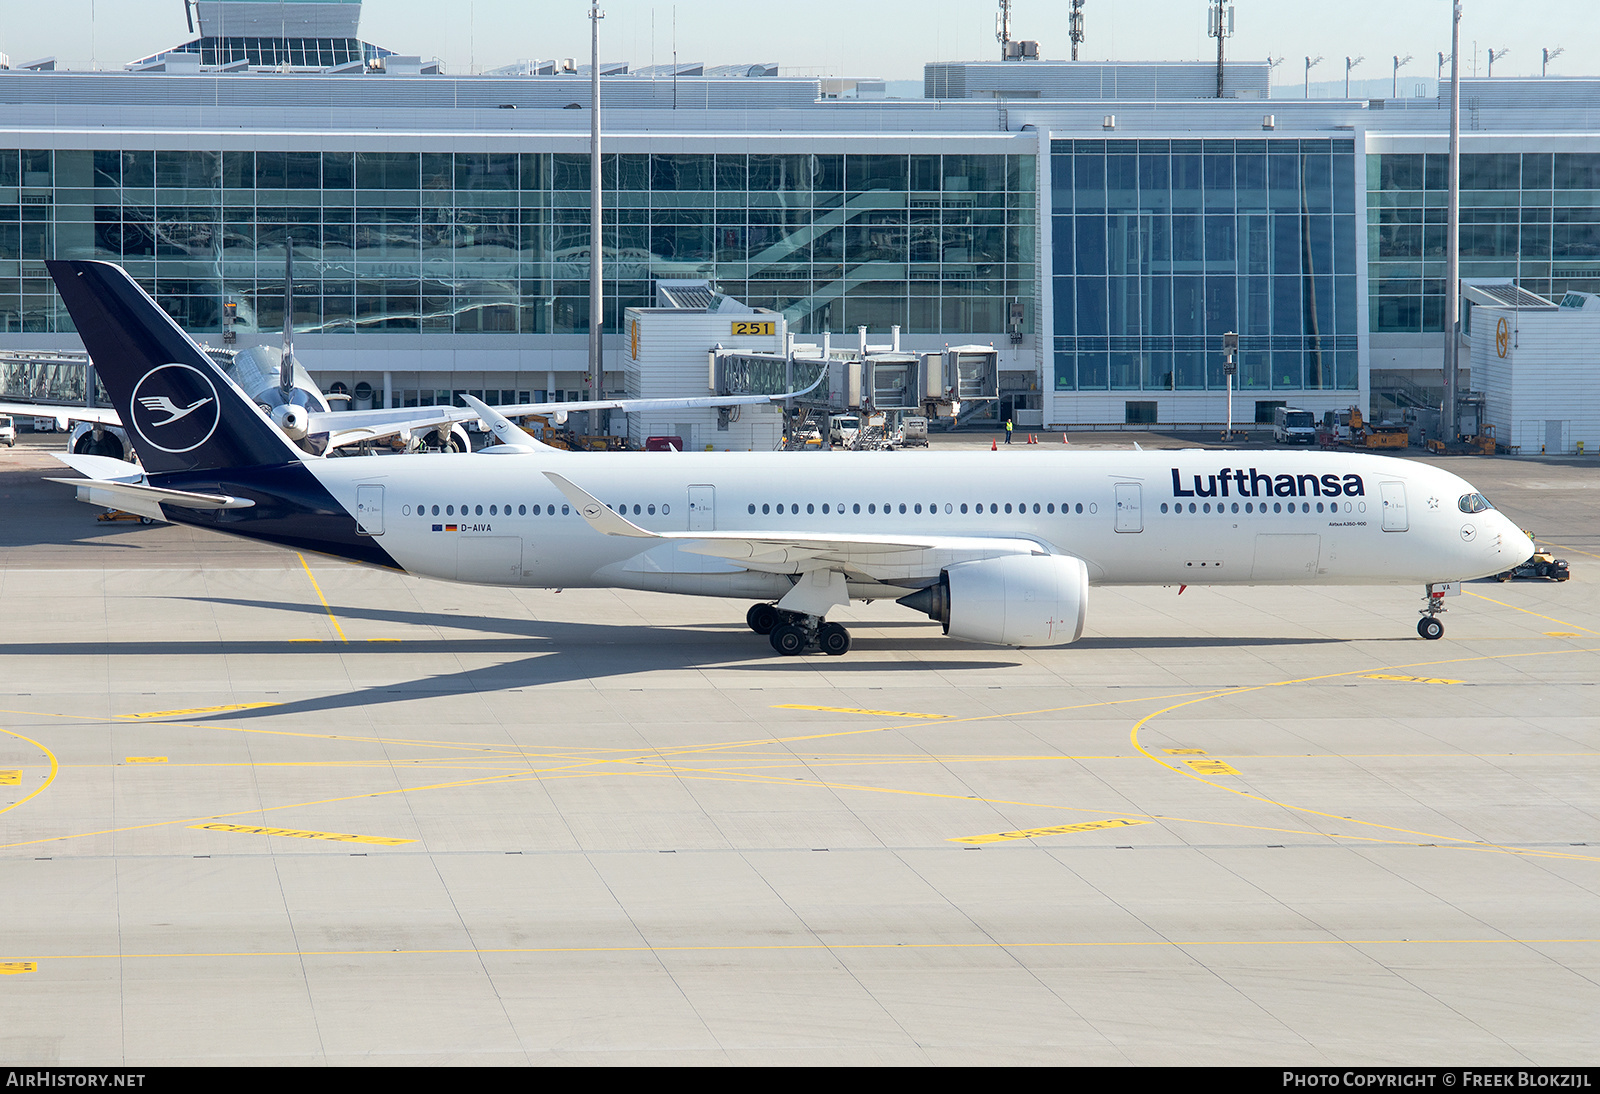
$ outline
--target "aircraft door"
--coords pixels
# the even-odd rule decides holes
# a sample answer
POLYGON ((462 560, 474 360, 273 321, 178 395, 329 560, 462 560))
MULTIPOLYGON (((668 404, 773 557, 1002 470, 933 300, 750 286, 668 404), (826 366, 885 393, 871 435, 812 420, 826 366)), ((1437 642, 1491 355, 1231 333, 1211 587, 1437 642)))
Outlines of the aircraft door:
POLYGON ((714 508, 714 485, 690 485, 688 489, 689 531, 715 531, 714 508))
POLYGON ((1119 483, 1115 485, 1116 509, 1116 531, 1120 533, 1137 533, 1142 531, 1141 485, 1137 483, 1119 483))
POLYGON ((1382 529, 1386 532, 1403 532, 1408 530, 1408 521, 1406 507, 1405 488, 1403 482, 1384 482, 1379 484, 1382 506, 1382 529))
POLYGON ((380 485, 357 485, 357 529, 359 534, 371 536, 381 536, 384 532, 383 510, 384 498, 384 487, 380 485))

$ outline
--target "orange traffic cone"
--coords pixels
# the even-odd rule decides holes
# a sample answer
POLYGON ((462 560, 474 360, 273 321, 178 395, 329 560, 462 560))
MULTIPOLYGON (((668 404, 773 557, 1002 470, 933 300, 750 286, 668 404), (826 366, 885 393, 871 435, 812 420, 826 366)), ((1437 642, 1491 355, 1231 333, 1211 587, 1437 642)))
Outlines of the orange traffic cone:
POLYGON ((997 451, 997 440, 992 438, 991 445, 991 451, 997 451))
POLYGON ((1064 445, 1070 444, 1067 434, 1063 431, 1062 437, 1062 441, 1064 445))

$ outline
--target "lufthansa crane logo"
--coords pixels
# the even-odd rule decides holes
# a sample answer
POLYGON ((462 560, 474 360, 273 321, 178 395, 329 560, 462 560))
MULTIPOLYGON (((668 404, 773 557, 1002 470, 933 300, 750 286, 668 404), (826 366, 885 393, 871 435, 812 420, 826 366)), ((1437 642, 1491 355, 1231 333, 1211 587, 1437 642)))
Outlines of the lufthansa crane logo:
POLYGON ((1508 323, 1505 318, 1500 318, 1497 323, 1495 339, 1497 355, 1503 359, 1507 357, 1510 343, 1510 335, 1508 323))
POLYGON ((219 395, 213 381, 194 366, 173 362, 158 366, 144 375, 135 386, 130 408, 133 426, 144 443, 165 452, 179 454, 194 450, 211 438, 220 421, 219 395))

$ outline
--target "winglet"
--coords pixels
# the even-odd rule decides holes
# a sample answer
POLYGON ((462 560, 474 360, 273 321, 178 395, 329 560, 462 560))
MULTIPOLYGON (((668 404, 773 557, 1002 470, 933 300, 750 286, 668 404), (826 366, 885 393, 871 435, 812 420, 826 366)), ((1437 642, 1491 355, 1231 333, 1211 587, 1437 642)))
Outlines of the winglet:
POLYGON ((545 475, 571 502, 579 514, 597 531, 606 535, 653 539, 662 538, 656 534, 633 524, 592 495, 584 491, 559 474, 545 470, 545 475))
POLYGON ((520 428, 498 411, 473 396, 464 393, 460 396, 466 404, 477 413, 480 418, 493 432, 498 442, 502 444, 527 446, 536 450, 549 452, 560 451, 551 446, 547 445, 520 428))

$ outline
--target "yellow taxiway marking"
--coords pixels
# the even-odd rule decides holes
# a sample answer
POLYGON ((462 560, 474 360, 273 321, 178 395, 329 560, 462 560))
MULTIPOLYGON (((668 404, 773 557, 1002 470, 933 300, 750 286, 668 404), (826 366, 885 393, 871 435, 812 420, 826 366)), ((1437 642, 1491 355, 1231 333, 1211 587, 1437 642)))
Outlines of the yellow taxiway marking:
POLYGON ((1191 759, 1184 762, 1192 769, 1200 774, 1215 775, 1229 775, 1236 776, 1240 774, 1237 770, 1222 760, 1214 759, 1191 759))
POLYGON ((1458 680, 1391 674, 1365 674, 1364 678, 1380 680, 1437 684, 1461 684, 1465 681, 1458 680))
MULTIPOLYGON (((0 849, 162 828, 178 825, 194 826, 196 822, 210 823, 229 817, 238 817, 310 807, 320 806, 434 790, 466 787, 532 778, 547 781, 557 778, 580 778, 599 777, 608 771, 572 772, 557 769, 553 773, 532 770, 394 788, 387 790, 362 792, 334 797, 263 807, 258 805, 246 810, 157 821, 84 832, 64 833, 0 845, 0 849)), ((22 801, 6 808, 15 808, 22 801)))
POLYGON ((1600 633, 1593 629, 1589 628, 1550 616, 1542 614, 1504 602, 1469 589, 1463 591, 1467 594, 1494 604, 1553 623, 1572 631, 1590 634, 1600 633))
POLYGON ((155 719, 222 712, 265 708, 281 705, 277 702, 256 702, 252 703, 243 703, 130 714, 121 716, 133 719, 155 719))
POLYGON ((1557 544, 1550 543, 1546 546, 1557 550, 1574 552, 1591 557, 1600 558, 1600 556, 1591 552, 1576 548, 1557 544))
POLYGON ((26 742, 39 749, 48 759, 50 767, 49 772, 43 783, 30 793, 9 805, 0 807, 0 814, 19 807, 36 797, 49 787, 55 780, 61 769, 56 755, 39 742, 15 731, 0 727, 0 733, 4 733, 26 742))
POLYGON ((127 756, 125 762, 129 764, 163 764, 168 763, 168 757, 162 756, 127 756))
MULTIPOLYGON (((1176 766, 1150 752, 1139 740, 1140 731, 1157 718, 1183 708, 1227 695, 1238 695, 1252 691, 1314 683, 1366 674, 1357 669, 1219 691, 1178 702, 1153 712, 1136 722, 1130 730, 1130 742, 1137 751, 1152 761, 1170 770, 1226 792, 1310 816, 1430 840, 1439 846, 1531 857, 1543 857, 1597 861, 1595 856, 1536 850, 1420 831, 1355 818, 1285 802, 1211 781, 1197 772, 1176 766)), ((1453 658, 1391 666, 1395 668, 1420 668, 1480 661, 1599 652, 1591 648, 1565 650, 1552 650, 1502 655, 1489 655, 1453 658)), ((1325 838, 1369 840, 1373 839, 1336 832, 1320 832, 1325 838)))
POLYGON ((191 829, 257 835, 268 835, 340 842, 385 845, 397 845, 418 842, 414 839, 372 836, 294 829, 218 823, 208 823, 187 826, 191 829))
POLYGON ((11 975, 35 972, 37 968, 37 962, 31 961, 9 961, 0 963, 0 975, 11 975))
POLYGON ((948 841, 969 844, 985 844, 1005 841, 1036 838, 1045 836, 1075 833, 1125 827, 1150 823, 1146 820, 1132 819, 1111 819, 1024 830, 997 833, 968 837, 953 838, 948 841))
POLYGON ((791 709, 897 718, 927 719, 931 720, 948 719, 950 715, 856 708, 849 708, 829 706, 790 704, 776 704, 773 709, 791 709))
POLYGON ((297 555, 319 600, 327 613, 329 619, 340 642, 348 641, 340 625, 304 557, 297 552, 297 555))
POLYGON ((21 777, 22 773, 20 769, 13 769, 9 770, 0 770, 0 786, 17 786, 21 785, 21 777))
POLYGON ((1499 938, 1233 939, 1148 939, 1117 941, 1014 941, 845 943, 841 942, 747 945, 723 945, 459 948, 354 950, 242 951, 41 955, 37 960, 13 963, 34 966, 38 960, 122 961, 134 960, 382 957, 386 958, 464 954, 544 954, 553 955, 594 953, 795 952, 950 950, 1083 949, 1157 949, 1190 950, 1203 948, 1294 947, 1436 946, 1444 945, 1507 946, 1523 947, 1561 944, 1600 945, 1600 938, 1499 938))
POLYGON ((1546 636, 1553 637, 1582 637, 1576 632, 1553 631, 1549 632, 1543 632, 1546 636))
POLYGON ((1169 755, 1205 755, 1207 750, 1195 748, 1167 748, 1162 751, 1169 755))

